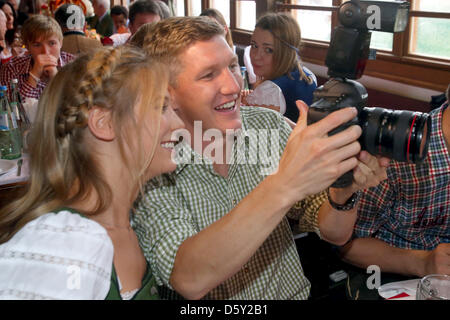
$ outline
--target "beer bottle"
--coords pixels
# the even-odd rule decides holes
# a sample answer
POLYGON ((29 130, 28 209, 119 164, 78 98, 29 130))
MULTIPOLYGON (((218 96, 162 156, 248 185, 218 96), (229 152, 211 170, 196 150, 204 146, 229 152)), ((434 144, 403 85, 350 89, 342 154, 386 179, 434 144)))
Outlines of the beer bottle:
POLYGON ((247 75, 247 71, 245 66, 241 66, 240 69, 242 77, 244 82, 243 82, 244 84, 242 90, 249 90, 249 87, 247 75))

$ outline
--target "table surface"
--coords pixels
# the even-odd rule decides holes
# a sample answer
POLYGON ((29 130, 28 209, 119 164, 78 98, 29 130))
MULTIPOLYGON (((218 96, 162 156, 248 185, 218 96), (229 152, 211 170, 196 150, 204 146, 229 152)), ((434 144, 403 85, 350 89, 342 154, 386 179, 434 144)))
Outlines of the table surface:
MULTIPOLYGON (((23 184, 27 182, 29 178, 29 158, 28 154, 23 154, 22 156, 23 162, 20 176, 17 176, 18 168, 16 164, 15 168, 8 172, 4 174, 0 175, 0 189, 6 189, 10 187, 14 187, 15 185, 19 185, 23 184)), ((21 158, 13 160, 17 163, 17 161, 21 158)))

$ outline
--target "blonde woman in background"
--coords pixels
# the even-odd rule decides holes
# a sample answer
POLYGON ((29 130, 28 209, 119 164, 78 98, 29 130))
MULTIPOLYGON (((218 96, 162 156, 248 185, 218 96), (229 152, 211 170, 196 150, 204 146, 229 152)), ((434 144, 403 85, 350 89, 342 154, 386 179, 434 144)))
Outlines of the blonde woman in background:
POLYGON ((167 91, 168 75, 163 66, 151 60, 136 48, 122 47, 114 49, 101 48, 95 55, 85 55, 61 69, 47 88, 40 100, 31 147, 31 178, 26 194, 0 210, 0 299, 158 299, 155 282, 130 223, 130 210, 145 181, 160 174, 174 170, 176 166, 170 158, 174 143, 171 139, 171 133, 183 124, 173 111, 167 91))

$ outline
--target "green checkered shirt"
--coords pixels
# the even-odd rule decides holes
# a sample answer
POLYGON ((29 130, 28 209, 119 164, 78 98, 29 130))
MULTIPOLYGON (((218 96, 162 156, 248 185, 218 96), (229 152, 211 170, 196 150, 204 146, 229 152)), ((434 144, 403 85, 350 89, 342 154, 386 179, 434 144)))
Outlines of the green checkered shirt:
MULTIPOLYGON (((158 284, 170 287, 169 282, 178 248, 187 239, 221 218, 225 215, 263 180, 270 170, 275 170, 291 130, 280 114, 267 109, 252 107, 241 107, 242 129, 232 147, 234 161, 229 168, 228 177, 224 178, 214 171, 212 165, 185 144, 179 153, 184 155, 191 163, 179 164, 175 173, 159 177, 149 182, 146 188, 144 197, 137 201, 133 224, 146 257, 150 263, 158 284), (255 137, 255 132, 259 132, 258 141, 250 143, 255 137), (262 150, 261 146, 266 144, 268 149, 262 150)), ((207 294, 206 299, 238 299, 242 300, 263 299, 308 299, 310 284, 304 275, 288 221, 285 217, 240 271, 207 294)), ((304 231, 317 231, 316 217, 318 209, 325 199, 322 195, 308 198, 296 205, 297 210, 291 210, 289 215, 300 219, 304 231)))

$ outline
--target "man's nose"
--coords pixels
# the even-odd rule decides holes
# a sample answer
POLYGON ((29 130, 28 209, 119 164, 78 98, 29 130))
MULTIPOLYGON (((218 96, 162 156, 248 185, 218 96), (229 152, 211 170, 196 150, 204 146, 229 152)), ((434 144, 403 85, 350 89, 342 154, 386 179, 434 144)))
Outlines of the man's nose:
POLYGON ((228 68, 224 73, 222 78, 223 84, 222 82, 221 93, 225 95, 239 94, 241 89, 240 83, 238 78, 238 74, 229 69, 228 68))
POLYGON ((41 54, 49 54, 50 52, 50 47, 48 45, 44 44, 43 44, 41 48, 41 54))
POLYGON ((253 48, 253 55, 255 59, 261 59, 261 58, 263 54, 263 52, 261 48, 253 48))

